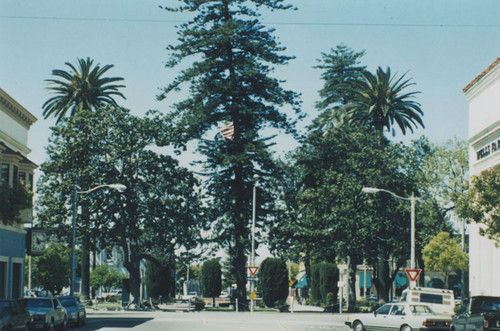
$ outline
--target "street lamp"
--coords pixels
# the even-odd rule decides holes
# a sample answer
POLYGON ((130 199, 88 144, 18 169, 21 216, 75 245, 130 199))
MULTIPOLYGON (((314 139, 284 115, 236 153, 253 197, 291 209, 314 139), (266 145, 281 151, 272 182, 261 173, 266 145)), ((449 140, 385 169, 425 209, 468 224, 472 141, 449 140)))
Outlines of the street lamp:
POLYGON ((258 184, 257 179, 258 179, 258 175, 254 175, 255 182, 253 188, 253 194, 252 215, 252 237, 251 250, 252 248, 251 255, 251 260, 252 266, 255 266, 255 228, 256 208, 256 188, 258 184))
MULTIPOLYGON (((253 177, 255 181, 253 187, 253 193, 252 214, 252 232, 251 253, 251 260, 252 266, 255 266, 255 235, 256 203, 256 190, 258 183, 257 181, 259 176, 256 173, 253 177)), ((254 292, 255 280, 251 280, 251 290, 252 294, 254 292)), ((254 309, 254 300, 252 299, 251 308, 252 313, 254 309)))
POLYGON ((71 270, 70 291, 70 295, 74 295, 75 284, 76 272, 75 253, 76 237, 76 230, 77 208, 78 199, 77 196, 79 194, 85 194, 101 188, 107 187, 122 192, 126 189, 126 186, 122 184, 102 184, 104 185, 99 185, 95 187, 85 191, 77 191, 75 184, 73 191, 73 206, 72 229, 72 238, 71 261, 71 270))
POLYGON ((411 269, 415 269, 415 203, 416 197, 415 199, 413 192, 410 198, 402 197, 390 191, 382 189, 367 187, 362 188, 362 193, 373 194, 380 192, 388 193, 397 198, 402 200, 411 201, 411 256, 410 261, 411 269))

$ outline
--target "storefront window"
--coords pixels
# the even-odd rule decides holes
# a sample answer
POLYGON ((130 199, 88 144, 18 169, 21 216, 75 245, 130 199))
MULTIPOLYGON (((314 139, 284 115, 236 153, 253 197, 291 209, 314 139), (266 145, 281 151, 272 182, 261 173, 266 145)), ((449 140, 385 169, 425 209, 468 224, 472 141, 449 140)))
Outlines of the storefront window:
POLYGON ((1 165, 0 174, 0 178, 1 184, 8 183, 9 181, 9 164, 3 163, 1 165))
POLYGON ((6 292, 7 268, 7 263, 2 261, 0 261, 0 299, 2 298, 6 298, 6 292))

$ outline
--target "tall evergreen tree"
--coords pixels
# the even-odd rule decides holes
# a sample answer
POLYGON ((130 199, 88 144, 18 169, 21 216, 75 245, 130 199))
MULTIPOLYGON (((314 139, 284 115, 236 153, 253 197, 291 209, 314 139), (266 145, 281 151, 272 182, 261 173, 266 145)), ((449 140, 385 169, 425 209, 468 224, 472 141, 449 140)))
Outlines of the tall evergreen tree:
MULTIPOLYGON (((183 4, 178 8, 165 8, 170 11, 183 11, 194 13, 194 18, 179 27, 178 44, 169 46, 171 54, 167 67, 175 67, 183 60, 191 60, 190 66, 184 69, 159 95, 159 99, 165 99, 169 93, 179 90, 184 84, 189 87, 189 95, 182 101, 175 104, 169 116, 172 127, 172 137, 177 147, 185 147, 188 140, 199 139, 199 152, 207 156, 204 164, 207 177, 207 191, 212 197, 211 205, 219 216, 213 226, 216 240, 227 249, 236 279, 237 289, 236 294, 241 304, 246 303, 246 256, 250 247, 250 224, 253 178, 257 173, 262 178, 272 174, 274 167, 269 149, 271 137, 261 137, 261 130, 267 127, 284 130, 289 133, 294 133, 294 123, 279 107, 287 105, 300 114, 297 94, 283 89, 279 80, 271 76, 272 66, 286 64, 292 57, 277 54, 283 49, 272 35, 273 29, 267 29, 259 23, 259 9, 279 10, 292 9, 281 0, 220 0, 212 1, 179 0, 183 4), (231 124, 235 130, 229 138, 213 138, 213 130, 225 122, 231 124)), ((257 227, 264 218, 260 212, 257 227)))
POLYGON ((332 117, 338 117, 338 109, 340 108, 353 98, 353 94, 345 90, 347 85, 362 78, 365 71, 366 67, 360 65, 360 60, 365 54, 365 50, 356 52, 344 44, 340 44, 330 50, 330 53, 322 53, 322 58, 317 60, 319 63, 315 68, 323 70, 321 77, 324 82, 323 88, 319 91, 320 101, 316 103, 316 108, 324 113, 314 121, 320 120, 320 123, 327 124, 332 121, 332 117), (331 119, 327 122, 323 117, 331 119))

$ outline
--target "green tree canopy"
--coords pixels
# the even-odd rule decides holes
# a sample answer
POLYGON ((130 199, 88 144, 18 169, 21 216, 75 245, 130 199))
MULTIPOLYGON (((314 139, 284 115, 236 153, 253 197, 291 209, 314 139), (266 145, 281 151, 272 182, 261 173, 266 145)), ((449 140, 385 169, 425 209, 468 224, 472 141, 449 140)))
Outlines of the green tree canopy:
POLYGON ((119 108, 100 108, 95 111, 83 111, 62 125, 53 128, 51 143, 48 148, 49 160, 42 165, 44 175, 39 186, 42 202, 39 207, 39 221, 44 225, 58 228, 65 224, 69 210, 53 218, 65 206, 71 205, 70 194, 74 184, 83 191, 101 184, 121 183, 127 187, 123 194, 106 188, 79 195, 79 205, 83 207, 77 223, 79 237, 91 238, 100 249, 117 246, 122 249, 124 265, 130 274, 131 292, 135 304, 139 301, 140 273, 139 267, 141 259, 155 260, 154 256, 168 256, 171 265, 175 265, 175 250, 188 251, 199 244, 200 232, 206 220, 198 183, 191 172, 179 166, 178 162, 171 157, 153 150, 157 138, 162 136, 164 122, 155 114, 142 118, 131 115, 128 110, 119 108))
POLYGON ((157 260, 162 263, 159 265, 151 261, 146 261, 146 283, 148 295, 153 298, 158 298, 167 299, 173 297, 175 294, 175 283, 174 270, 168 265, 168 261, 157 256, 157 260))
POLYGON ((71 250, 69 247, 61 243, 56 243, 52 242, 47 248, 45 254, 38 257, 33 257, 32 284, 35 286, 41 286, 44 290, 52 292, 55 295, 60 294, 64 287, 69 285, 70 270, 69 265, 71 250))
POLYGON ((115 269, 106 264, 95 267, 90 276, 90 285, 95 289, 102 287, 104 287, 105 291, 109 292, 112 287, 121 287, 122 283, 123 276, 115 269))
POLYGON ((468 269, 468 256, 466 252, 463 252, 457 239, 451 238, 449 233, 441 232, 436 235, 425 247, 422 251, 426 269, 433 271, 440 271, 445 273, 445 285, 448 285, 448 280, 450 272, 460 270, 464 271, 468 269))
POLYGON ((17 183, 12 187, 6 183, 0 184, 0 221, 6 224, 11 224, 20 221, 19 217, 22 210, 32 207, 32 197, 33 195, 27 187, 21 183, 17 183))
POLYGON ((479 223, 485 226, 479 229, 481 234, 496 242, 497 246, 500 245, 500 212, 498 206, 500 206, 500 171, 496 169, 489 169, 481 172, 479 175, 472 177, 469 191, 459 199, 459 214, 468 221, 479 223))

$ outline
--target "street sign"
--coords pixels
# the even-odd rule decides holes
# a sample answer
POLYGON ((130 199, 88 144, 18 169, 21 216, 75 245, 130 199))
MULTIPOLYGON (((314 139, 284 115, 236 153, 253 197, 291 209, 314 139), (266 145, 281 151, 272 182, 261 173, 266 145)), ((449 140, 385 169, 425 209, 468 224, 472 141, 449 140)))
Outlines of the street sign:
POLYGON ((294 282, 291 278, 289 281, 289 286, 292 286, 294 282))
POLYGON ((249 297, 252 299, 250 300, 255 300, 257 296, 255 292, 251 292, 249 295, 249 297))
POLYGON ((248 266, 248 267, 250 274, 252 277, 255 276, 259 268, 258 266, 248 266))
POLYGON ((410 281, 415 282, 418 278, 422 270, 423 269, 406 269, 406 273, 408 276, 410 280, 410 281))

